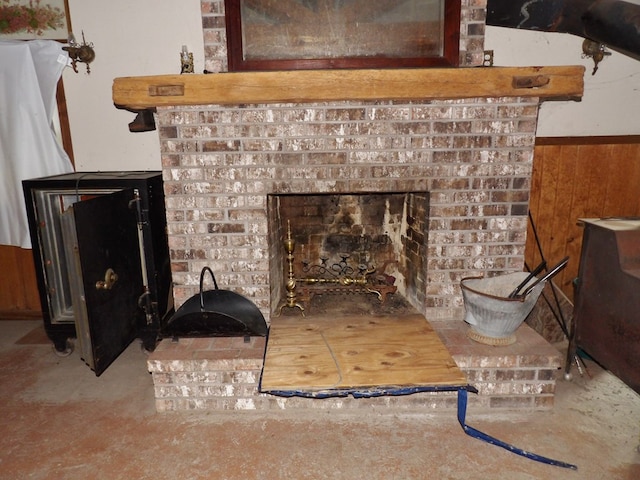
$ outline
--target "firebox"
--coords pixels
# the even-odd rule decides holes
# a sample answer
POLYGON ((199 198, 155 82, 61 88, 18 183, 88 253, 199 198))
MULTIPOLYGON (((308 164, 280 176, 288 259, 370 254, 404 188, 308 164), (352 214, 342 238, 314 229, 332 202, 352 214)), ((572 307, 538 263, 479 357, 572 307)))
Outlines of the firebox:
MULTIPOLYGON (((427 258, 429 197, 428 192, 389 192, 376 193, 285 195, 269 195, 267 201, 270 247, 272 302, 272 313, 280 313, 285 296, 291 296, 291 281, 295 282, 296 303, 302 311, 315 295, 356 294, 374 295, 383 303, 389 294, 400 294, 420 312, 424 309, 427 258)), ((289 307, 294 306, 289 299, 289 307)))

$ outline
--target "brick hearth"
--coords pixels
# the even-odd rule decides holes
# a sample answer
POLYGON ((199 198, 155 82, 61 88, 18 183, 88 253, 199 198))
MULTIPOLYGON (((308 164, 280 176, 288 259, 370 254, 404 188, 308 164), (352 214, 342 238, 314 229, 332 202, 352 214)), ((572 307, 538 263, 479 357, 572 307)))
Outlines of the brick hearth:
MULTIPOLYGON (((320 409, 377 409, 384 408, 432 410, 456 409, 456 394, 451 392, 423 393, 405 396, 362 399, 346 398, 313 399, 301 398, 285 398, 257 392, 262 367, 265 344, 265 337, 252 337, 248 344, 241 338, 183 338, 176 342, 166 338, 148 358, 148 368, 153 377, 157 411, 192 410, 267 410, 320 409)), ((469 395, 469 409, 477 411, 530 410, 547 410, 553 407, 556 380, 562 359, 560 353, 524 323, 517 331, 518 343, 505 347, 492 347, 476 343, 466 337, 464 322, 437 321, 431 323, 451 353, 456 363, 467 376, 468 382, 479 390, 479 395, 469 395)))

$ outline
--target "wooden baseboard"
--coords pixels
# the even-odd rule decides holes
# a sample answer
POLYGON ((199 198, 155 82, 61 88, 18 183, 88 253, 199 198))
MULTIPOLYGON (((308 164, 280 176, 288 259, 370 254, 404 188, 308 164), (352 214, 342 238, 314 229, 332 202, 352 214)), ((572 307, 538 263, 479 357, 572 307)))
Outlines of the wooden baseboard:
POLYGON ((640 143, 640 135, 614 135, 610 136, 590 136, 550 137, 537 137, 535 143, 536 146, 566 145, 603 145, 626 144, 636 144, 640 143))
POLYGON ((5 320, 37 320, 42 319, 42 312, 38 311, 22 311, 10 310, 12 311, 4 310, 0 310, 0 321, 5 320))

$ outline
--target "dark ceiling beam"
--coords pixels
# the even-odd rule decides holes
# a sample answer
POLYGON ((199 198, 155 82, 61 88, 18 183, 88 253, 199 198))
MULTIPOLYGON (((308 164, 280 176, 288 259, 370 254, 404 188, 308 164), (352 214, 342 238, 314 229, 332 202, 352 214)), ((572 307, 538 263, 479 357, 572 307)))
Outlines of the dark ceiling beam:
POLYGON ((626 55, 640 60, 640 6, 621 0, 487 0, 487 25, 547 32, 569 33, 601 43, 626 55))

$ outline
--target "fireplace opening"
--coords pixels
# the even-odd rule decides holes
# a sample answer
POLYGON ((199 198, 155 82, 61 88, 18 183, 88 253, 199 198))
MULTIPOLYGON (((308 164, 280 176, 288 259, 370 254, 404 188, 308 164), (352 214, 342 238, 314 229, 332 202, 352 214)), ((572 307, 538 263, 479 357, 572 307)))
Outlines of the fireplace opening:
POLYGON ((267 197, 270 269, 271 313, 277 315, 290 308, 304 310, 325 309, 340 304, 340 311, 361 311, 365 308, 394 310, 404 305, 422 312, 425 308, 429 204, 429 192, 388 192, 382 193, 315 194, 274 194, 267 197), (295 284, 295 289, 287 287, 295 284))

